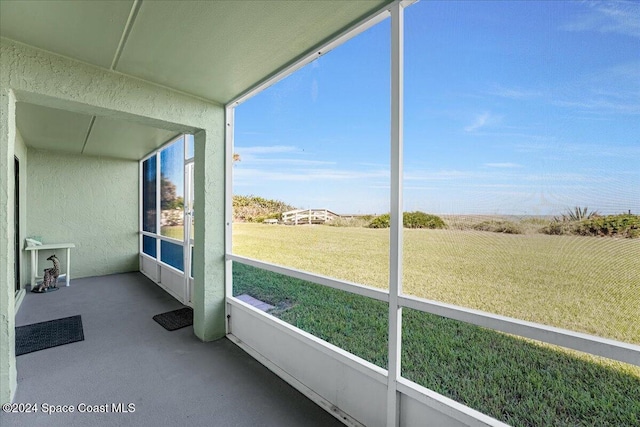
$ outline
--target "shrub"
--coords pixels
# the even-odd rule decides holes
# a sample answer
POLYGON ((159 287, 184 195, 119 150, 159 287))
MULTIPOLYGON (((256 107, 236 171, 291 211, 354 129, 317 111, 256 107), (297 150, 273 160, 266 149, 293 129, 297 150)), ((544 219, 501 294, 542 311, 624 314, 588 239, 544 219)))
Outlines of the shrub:
POLYGON ((438 216, 418 211, 413 212, 405 212, 403 215, 404 228, 418 228, 439 229, 446 228, 445 222, 438 216))
POLYGON ((279 221, 281 221, 282 217, 282 213, 271 213, 271 214, 259 216, 254 218, 254 221, 259 223, 263 223, 265 220, 270 219, 275 219, 279 221))
POLYGON ((575 235, 576 224, 574 223, 563 221, 553 221, 548 225, 540 229, 540 233, 551 235, 575 235))
MULTIPOLYGON (((436 229, 447 228, 445 223, 439 216, 424 213, 419 211, 413 212, 405 212, 403 215, 404 228, 421 228, 436 229)), ((390 214, 384 214, 373 219, 369 225, 370 228, 390 228, 390 214)))
POLYGON ((518 225, 522 230, 523 234, 533 234, 542 233, 542 229, 550 224, 551 219, 547 218, 532 217, 528 217, 519 221, 518 225))
POLYGON ((594 217, 580 222, 576 227, 576 234, 587 236, 607 236, 631 238, 635 238, 640 237, 640 215, 624 214, 618 215, 611 215, 600 217, 594 217))
POLYGON ((283 212, 295 209, 295 208, 281 201, 268 199, 256 196, 248 196, 234 195, 232 204, 234 221, 257 222, 261 222, 267 219, 272 218, 279 219, 279 215, 283 212))
POLYGON ((552 235, 571 235, 594 236, 605 236, 631 238, 636 238, 640 237, 640 215, 621 214, 619 215, 595 216, 579 221, 572 221, 557 219, 547 226, 541 229, 541 232, 552 235))
POLYGON ((572 209, 567 209, 566 211, 560 218, 556 217, 553 219, 557 222, 566 222, 581 221, 587 219, 589 219, 600 216, 597 211, 589 211, 588 207, 580 208, 582 207, 575 207, 572 209))
POLYGON ((502 220, 488 220, 474 225, 472 228, 475 230, 511 234, 523 234, 523 229, 520 225, 510 221, 502 220))
POLYGON ((370 223, 368 228, 389 228, 390 226, 390 214, 384 214, 374 218, 370 223))
POLYGON ((370 223, 374 216, 366 215, 367 216, 345 217, 339 217, 334 219, 330 221, 325 222, 325 225, 337 227, 367 227, 370 223))

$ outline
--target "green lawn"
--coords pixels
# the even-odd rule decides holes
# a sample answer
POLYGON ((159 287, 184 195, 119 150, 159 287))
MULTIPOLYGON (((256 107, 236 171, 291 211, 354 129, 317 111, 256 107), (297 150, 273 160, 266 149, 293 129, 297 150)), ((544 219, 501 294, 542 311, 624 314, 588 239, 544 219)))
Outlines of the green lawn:
POLYGON ((168 237, 174 238, 180 240, 184 240, 184 228, 183 224, 178 226, 162 226, 161 229, 161 235, 168 237))
MULTIPOLYGON (((640 344, 640 240, 569 236, 527 235, 511 235, 487 232, 451 230, 408 230, 404 231, 404 291, 408 294, 624 341, 640 344)), ((316 226, 280 226, 242 223, 233 225, 233 253, 274 263, 386 289, 388 281, 389 230, 380 229, 316 226)))
MULTIPOLYGON (((638 343, 640 269, 638 265, 640 241, 576 237, 532 235, 515 236, 481 232, 418 230, 405 230, 405 290, 412 294, 638 343)), ((508 423, 520 426, 557 425, 602 425, 623 426, 640 424, 640 368, 522 339, 405 308, 403 323, 403 376, 508 423)), ((387 364, 387 308, 385 303, 234 263, 234 294, 248 293, 277 307, 271 314, 384 368, 387 364)), ((290 227, 255 224, 234 224, 234 253, 374 286, 386 287, 388 272, 388 230, 323 227, 290 227)))

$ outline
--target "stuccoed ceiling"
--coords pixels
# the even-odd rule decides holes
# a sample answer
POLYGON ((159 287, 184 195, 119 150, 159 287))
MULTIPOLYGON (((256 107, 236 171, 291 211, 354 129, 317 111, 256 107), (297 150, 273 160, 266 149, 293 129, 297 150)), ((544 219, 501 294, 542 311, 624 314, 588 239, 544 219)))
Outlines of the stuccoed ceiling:
MULTIPOLYGON (((318 0, 152 1, 148 0, 32 1, 0 1, 0 36, 165 86, 221 104, 227 103, 368 14, 391 1, 387 0, 318 0)), ((131 142, 118 146, 126 125, 98 117, 89 131, 86 117, 76 113, 68 113, 25 104, 19 110, 19 129, 28 145, 41 148, 71 150, 79 153, 134 158, 139 150, 131 142)), ((164 131, 131 124, 134 129, 131 135, 147 141, 157 140, 164 131)))

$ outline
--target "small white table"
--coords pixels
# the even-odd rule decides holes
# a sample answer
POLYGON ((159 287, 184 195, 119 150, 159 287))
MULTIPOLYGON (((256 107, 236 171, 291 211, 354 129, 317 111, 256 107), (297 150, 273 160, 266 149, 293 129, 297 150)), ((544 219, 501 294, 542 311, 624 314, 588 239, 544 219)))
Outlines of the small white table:
POLYGON ((47 250, 66 249, 66 286, 69 286, 70 280, 70 249, 75 248, 75 244, 71 243, 60 243, 56 244, 46 244, 34 246, 28 246, 24 249, 31 252, 31 286, 33 290, 36 284, 36 280, 43 277, 37 276, 38 266, 38 251, 43 250, 47 250))

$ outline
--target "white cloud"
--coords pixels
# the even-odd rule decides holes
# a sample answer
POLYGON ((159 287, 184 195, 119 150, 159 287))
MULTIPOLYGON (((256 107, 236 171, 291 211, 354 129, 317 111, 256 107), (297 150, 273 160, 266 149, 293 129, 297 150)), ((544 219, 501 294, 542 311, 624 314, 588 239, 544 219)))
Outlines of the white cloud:
POLYGON ((465 127, 464 130, 469 133, 474 132, 489 125, 495 124, 495 123, 499 122, 501 118, 492 114, 488 112, 484 112, 484 113, 477 115, 473 123, 465 127))
POLYGON ((587 184, 585 183, 601 184, 615 181, 615 178, 599 175, 589 175, 577 173, 545 173, 543 174, 533 174, 520 176, 519 179, 525 182, 542 183, 547 185, 551 185, 556 188, 561 188, 571 184, 587 184))
POLYGON ((256 163, 262 165, 268 164, 277 165, 311 166, 332 165, 336 165, 335 161, 308 160, 306 159, 282 158, 251 158, 247 161, 243 160, 244 164, 252 164, 256 163))
POLYGON ((565 143, 558 141, 554 141, 549 143, 514 144, 513 149, 517 152, 525 153, 544 152, 555 155, 558 158, 567 158, 565 157, 575 158, 576 156, 601 158, 606 157, 616 157, 624 159, 636 158, 640 157, 640 146, 632 145, 616 145, 611 143, 611 141, 603 141, 599 143, 565 143))
POLYGON ((521 100, 522 99, 531 99, 543 97, 545 94, 544 92, 537 90, 518 88, 509 88, 501 86, 497 86, 487 92, 489 93, 487 94, 504 98, 521 100))
POLYGON ((581 113, 597 117, 603 114, 630 114, 635 115, 640 114, 640 61, 632 61, 594 71, 582 76, 563 88, 558 88, 556 95, 550 102, 555 105, 570 108, 581 113))
POLYGON ((388 178, 390 172, 383 170, 355 171, 325 168, 284 170, 272 170, 241 168, 237 168, 234 172, 234 183, 240 185, 259 182, 272 181, 304 182, 313 181, 319 182, 326 181, 340 181, 383 178, 388 178))
POLYGON ((282 153, 286 153, 297 152, 301 151, 298 147, 292 146, 277 145, 273 146, 263 146, 241 147, 235 147, 235 151, 241 155, 246 154, 252 155, 253 154, 263 154, 282 153))
POLYGON ((561 26, 560 29, 573 32, 594 31, 604 33, 616 33, 636 37, 640 37, 640 3, 636 1, 617 1, 595 2, 584 3, 591 9, 575 19, 561 26))
POLYGON ((483 166, 491 168, 519 168, 523 167, 522 165, 515 163, 506 162, 502 163, 485 163, 483 166))
POLYGON ((429 172, 419 171, 407 171, 404 175, 405 181, 434 181, 457 180, 468 180, 485 178, 488 174, 484 172, 463 171, 457 170, 444 170, 440 171, 429 172))
POLYGON ((576 100, 559 100, 552 103, 558 106, 579 109, 585 111, 592 111, 598 114, 605 113, 614 114, 618 113, 623 114, 640 114, 640 104, 634 103, 626 103, 612 102, 608 100, 598 99, 587 99, 582 101, 576 100))

